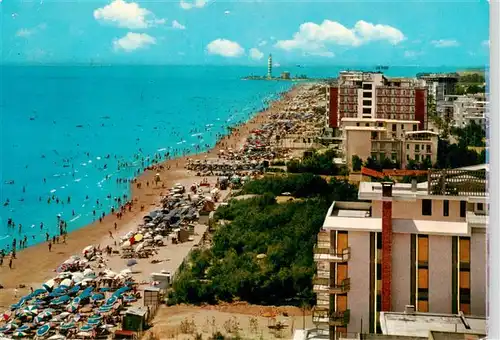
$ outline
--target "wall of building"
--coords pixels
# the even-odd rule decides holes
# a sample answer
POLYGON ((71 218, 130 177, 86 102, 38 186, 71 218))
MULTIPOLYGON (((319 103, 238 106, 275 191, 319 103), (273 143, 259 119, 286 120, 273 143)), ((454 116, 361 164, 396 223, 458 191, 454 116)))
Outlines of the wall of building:
POLYGON ((471 244, 471 270, 470 274, 471 286, 471 314, 478 316, 486 316, 486 289, 487 257, 487 243, 485 229, 474 228, 472 229, 471 244))
POLYGON ((452 279, 452 238, 448 236, 429 236, 429 312, 436 313, 452 313, 451 289, 452 279))
POLYGON ((349 262, 349 274, 351 285, 348 294, 348 307, 350 310, 350 322, 348 326, 348 332, 360 332, 361 328, 361 322, 364 323, 362 327, 365 331, 369 329, 369 314, 370 292, 370 234, 366 232, 350 232, 348 234, 349 247, 351 248, 351 256, 349 262))
POLYGON ((415 120, 417 120, 421 122, 419 126, 419 130, 423 130, 426 128, 427 122, 427 105, 426 90, 424 89, 416 89, 415 92, 415 120))
POLYGON ((405 306, 410 304, 410 296, 411 292, 410 289, 411 285, 410 278, 411 263, 410 244, 411 238, 410 234, 401 234, 397 233, 393 235, 392 252, 393 256, 392 265, 392 310, 398 312, 402 312, 405 310, 405 306))
POLYGON ((355 131, 357 130, 345 130, 345 151, 346 161, 350 169, 352 166, 352 156, 356 155, 365 161, 371 156, 371 131, 367 130, 355 131))
POLYGON ((338 127, 338 90, 340 90, 336 87, 331 87, 329 91, 330 91, 329 100, 329 127, 334 128, 338 127))
MULTIPOLYGON (((398 219, 432 220, 456 222, 462 222, 466 219, 460 217, 460 201, 449 201, 449 216, 443 216, 443 200, 432 200, 432 216, 426 216, 422 215, 422 199, 418 199, 415 201, 401 201, 393 200, 393 218, 398 219)), ((372 201, 372 216, 380 218, 382 217, 382 201, 372 201)))

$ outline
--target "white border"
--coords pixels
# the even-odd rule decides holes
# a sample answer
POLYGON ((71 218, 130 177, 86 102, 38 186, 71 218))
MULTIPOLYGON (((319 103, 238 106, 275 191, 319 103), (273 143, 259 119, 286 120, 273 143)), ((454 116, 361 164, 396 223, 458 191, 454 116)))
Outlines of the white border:
POLYGON ((500 119, 499 115, 500 97, 499 49, 500 45, 500 4, 499 0, 490 0, 490 59, 489 82, 490 104, 489 115, 490 120, 489 143, 489 160, 490 165, 489 184, 491 203, 488 232, 488 261, 487 278, 488 286, 487 293, 488 339, 500 339, 500 278, 499 274, 500 270, 500 232, 499 228, 500 214, 500 144, 500 119))

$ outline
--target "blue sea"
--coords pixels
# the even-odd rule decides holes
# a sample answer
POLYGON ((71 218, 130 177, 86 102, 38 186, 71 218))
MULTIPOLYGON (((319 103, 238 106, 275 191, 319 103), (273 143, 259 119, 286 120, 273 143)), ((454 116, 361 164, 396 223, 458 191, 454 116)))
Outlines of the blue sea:
MULTIPOLYGON (((141 165, 141 159, 168 152, 173 156, 188 148, 193 153, 197 144, 201 150, 214 145, 218 134, 227 133, 227 126, 246 121, 293 84, 285 82, 241 80, 244 76, 266 74, 265 68, 230 66, 132 66, 60 65, 54 66, 4 65, 0 67, 0 224, 0 249, 10 245, 15 237, 18 241, 27 235, 28 246, 44 241, 46 232, 53 236, 58 232, 57 216, 68 222, 69 232, 94 221, 93 210, 97 216, 109 212, 115 203, 114 198, 129 193, 128 185, 116 183, 116 178, 132 178, 141 165), (6 228, 9 217, 16 223, 15 228, 6 228), (19 234, 19 223, 23 227, 19 234)), ((274 72, 289 71, 293 74, 306 74, 310 77, 335 77, 343 67, 297 67, 275 68, 274 72)), ((384 72, 390 76, 412 76, 420 72, 448 72, 454 69, 436 68, 400 67, 384 72)))

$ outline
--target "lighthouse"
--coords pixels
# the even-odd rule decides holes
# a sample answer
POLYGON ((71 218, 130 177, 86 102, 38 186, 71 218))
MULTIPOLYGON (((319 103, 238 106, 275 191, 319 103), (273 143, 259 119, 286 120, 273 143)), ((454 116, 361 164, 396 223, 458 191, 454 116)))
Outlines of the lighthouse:
POLYGON ((267 78, 270 79, 272 78, 272 54, 269 54, 268 61, 268 69, 267 78))

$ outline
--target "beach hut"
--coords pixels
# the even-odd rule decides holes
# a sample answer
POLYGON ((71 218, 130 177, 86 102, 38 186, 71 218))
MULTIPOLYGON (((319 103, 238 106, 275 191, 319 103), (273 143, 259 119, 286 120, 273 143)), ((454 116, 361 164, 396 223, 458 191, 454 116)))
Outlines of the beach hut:
POLYGON ((125 313, 123 320, 123 324, 122 326, 123 330, 127 330, 137 332, 141 332, 146 328, 146 323, 147 309, 131 307, 125 313))

